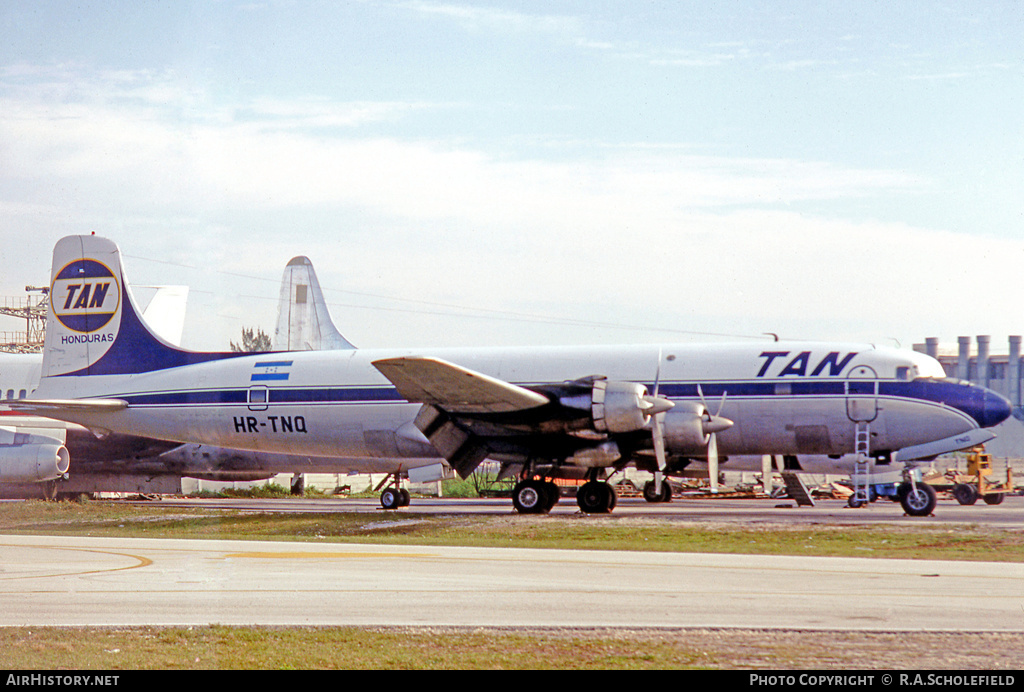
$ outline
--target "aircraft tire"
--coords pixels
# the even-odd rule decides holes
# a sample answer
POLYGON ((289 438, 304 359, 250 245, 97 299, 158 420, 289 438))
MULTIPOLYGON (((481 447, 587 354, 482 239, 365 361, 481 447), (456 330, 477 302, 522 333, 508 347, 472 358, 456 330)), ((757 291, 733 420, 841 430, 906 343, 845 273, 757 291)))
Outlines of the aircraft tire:
POLYGON ((656 503, 661 501, 661 497, 656 493, 654 481, 649 481, 644 485, 643 492, 644 500, 650 503, 656 503))
POLYGON ((401 488, 399 491, 401 499, 399 505, 403 507, 411 505, 411 496, 408 490, 401 488))
POLYGON ((952 494, 959 504, 964 505, 971 505, 975 504, 978 498, 978 493, 976 488, 969 484, 960 483, 953 486, 952 494))
POLYGON ((561 495, 561 490, 559 486, 551 481, 549 481, 543 484, 547 494, 547 502, 546 500, 547 511, 549 511, 559 502, 561 495))
POLYGON ((911 516, 929 516, 934 510, 937 499, 934 489, 926 483, 917 483, 915 488, 909 483, 903 483, 899 490, 899 494, 901 505, 906 513, 911 516))
POLYGON ((539 514, 549 510, 550 494, 542 482, 534 480, 526 480, 518 483, 513 490, 512 497, 514 507, 519 514, 539 514))
POLYGON ((381 505, 383 509, 390 510, 396 509, 402 506, 402 496, 400 490, 393 488, 386 488, 381 494, 380 499, 381 505))
POLYGON ((577 494, 577 503, 583 513, 594 514, 603 514, 610 513, 615 506, 617 498, 612 488, 607 483, 596 481, 590 481, 581 486, 577 494))
POLYGON ((672 489, 667 479, 662 480, 662 488, 660 496, 657 494, 654 481, 649 481, 644 485, 643 496, 646 501, 652 503, 664 503, 671 502, 672 496, 672 489))

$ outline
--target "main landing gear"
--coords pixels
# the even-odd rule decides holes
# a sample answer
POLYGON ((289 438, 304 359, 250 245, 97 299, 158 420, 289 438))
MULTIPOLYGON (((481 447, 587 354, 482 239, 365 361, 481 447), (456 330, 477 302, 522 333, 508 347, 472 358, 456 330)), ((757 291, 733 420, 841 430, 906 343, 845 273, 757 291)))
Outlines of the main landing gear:
POLYGON ((517 512, 524 514, 539 514, 549 512, 558 501, 560 497, 560 489, 554 482, 537 479, 525 479, 517 483, 513 490, 512 496, 513 504, 517 512))
MULTIPOLYGON (((518 482, 512 492, 513 506, 519 514, 541 514, 549 512, 560 499, 560 488, 553 481, 529 478, 518 482)), ((617 502, 617 494, 611 485, 603 481, 591 479, 580 487, 577 493, 577 503, 581 511, 588 514, 606 514, 613 510, 617 502)))
POLYGON ((583 513, 594 514, 603 514, 610 513, 617 504, 617 495, 614 489, 609 483, 595 480, 590 480, 579 488, 577 495, 577 504, 583 513))
POLYGON ((380 501, 382 508, 388 510, 392 510, 408 506, 411 500, 410 493, 405 489, 400 486, 401 481, 398 474, 392 474, 385 479, 377 488, 379 490, 383 484, 388 482, 388 480, 393 480, 393 485, 386 488, 381 492, 380 501))

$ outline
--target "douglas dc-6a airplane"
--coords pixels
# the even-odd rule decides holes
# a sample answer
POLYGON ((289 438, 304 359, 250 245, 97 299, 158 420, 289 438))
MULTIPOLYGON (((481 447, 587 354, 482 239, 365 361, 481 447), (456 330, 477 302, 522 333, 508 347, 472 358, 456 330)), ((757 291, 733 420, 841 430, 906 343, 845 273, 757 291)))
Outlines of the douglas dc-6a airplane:
MULTIPOLYGON (((642 345, 638 346, 357 350, 250 354, 193 352, 171 346, 152 333, 138 314, 115 243, 97 236, 70 236, 59 241, 54 251, 42 379, 34 399, 11 403, 19 410, 81 424, 100 436, 111 432, 237 449, 316 456, 442 456, 464 478, 487 457, 519 471, 512 502, 520 512, 547 511, 556 499, 549 479, 561 477, 587 478, 576 499, 584 512, 610 512, 616 498, 603 474, 630 464, 655 472, 656 484, 694 459, 709 459, 714 480, 720 455, 837 455, 868 451, 875 457, 909 459, 967 448, 994 436, 985 430, 1010 416, 1010 402, 985 388, 945 379, 940 363, 923 354, 864 345, 787 342, 752 345, 642 345)), ((908 514, 929 514, 935 505, 934 491, 910 478, 899 494, 908 514)))

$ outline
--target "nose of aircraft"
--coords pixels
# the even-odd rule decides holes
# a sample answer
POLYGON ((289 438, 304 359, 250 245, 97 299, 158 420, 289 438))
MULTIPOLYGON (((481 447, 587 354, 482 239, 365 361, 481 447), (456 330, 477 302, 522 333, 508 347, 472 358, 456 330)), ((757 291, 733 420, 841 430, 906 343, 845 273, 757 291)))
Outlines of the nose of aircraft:
POLYGON ((1010 417, 1012 410, 1011 401, 990 389, 978 387, 981 391, 981 400, 977 410, 973 415, 980 427, 991 427, 997 425, 1010 417))

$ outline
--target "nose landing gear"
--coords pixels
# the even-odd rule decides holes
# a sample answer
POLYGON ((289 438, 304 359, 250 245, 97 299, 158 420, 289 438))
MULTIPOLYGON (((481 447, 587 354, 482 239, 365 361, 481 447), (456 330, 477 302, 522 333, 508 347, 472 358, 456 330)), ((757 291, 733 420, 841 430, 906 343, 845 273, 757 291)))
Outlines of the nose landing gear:
POLYGON ((913 516, 927 516, 932 514, 936 505, 937 497, 935 490, 928 483, 917 482, 912 478, 900 485, 897 490, 897 497, 906 514, 913 516))

